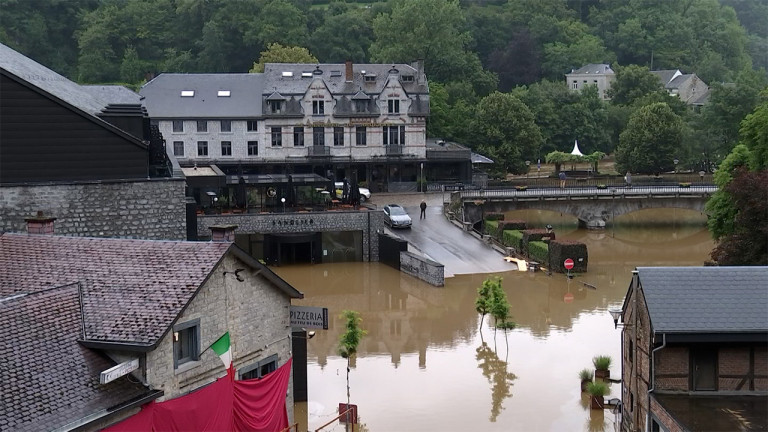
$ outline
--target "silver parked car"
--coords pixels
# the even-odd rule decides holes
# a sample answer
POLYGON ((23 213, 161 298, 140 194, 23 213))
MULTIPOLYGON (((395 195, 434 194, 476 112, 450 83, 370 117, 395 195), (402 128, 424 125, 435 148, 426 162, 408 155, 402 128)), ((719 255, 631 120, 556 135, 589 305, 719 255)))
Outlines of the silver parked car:
POLYGON ((411 228, 412 224, 412 220, 408 214, 402 206, 395 204, 390 204, 385 206, 384 206, 383 210, 388 217, 385 222, 388 225, 392 228, 411 228))

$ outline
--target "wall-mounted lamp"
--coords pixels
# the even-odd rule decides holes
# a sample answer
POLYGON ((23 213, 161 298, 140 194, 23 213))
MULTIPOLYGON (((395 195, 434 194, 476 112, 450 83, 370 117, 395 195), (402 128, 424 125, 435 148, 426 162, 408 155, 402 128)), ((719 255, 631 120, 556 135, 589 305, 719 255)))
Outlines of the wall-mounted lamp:
POLYGON ((613 319, 615 327, 616 329, 620 325, 623 327, 628 327, 631 325, 624 323, 619 323, 619 319, 621 318, 623 311, 619 309, 611 309, 613 310, 609 310, 609 312, 613 319))
POLYGON ((179 340, 179 334, 178 332, 174 332, 173 335, 174 342, 178 342, 179 340))

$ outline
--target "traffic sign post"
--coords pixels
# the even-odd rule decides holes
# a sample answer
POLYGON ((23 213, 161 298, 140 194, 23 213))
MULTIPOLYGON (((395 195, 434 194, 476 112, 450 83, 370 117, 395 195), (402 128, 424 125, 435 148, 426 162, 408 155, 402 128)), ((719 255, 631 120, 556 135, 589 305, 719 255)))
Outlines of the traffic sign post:
POLYGON ((563 264, 566 269, 568 270, 567 275, 567 276, 569 279, 571 278, 570 271, 574 266, 574 261, 570 258, 566 258, 568 259, 565 259, 563 264))

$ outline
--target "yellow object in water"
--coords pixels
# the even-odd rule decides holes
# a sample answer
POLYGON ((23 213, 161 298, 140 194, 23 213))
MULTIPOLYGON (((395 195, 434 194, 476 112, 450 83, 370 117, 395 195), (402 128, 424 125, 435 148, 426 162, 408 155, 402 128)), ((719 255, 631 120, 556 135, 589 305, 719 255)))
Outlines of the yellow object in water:
POLYGON ((518 271, 527 271, 527 263, 525 260, 512 257, 508 256, 507 256, 503 259, 508 262, 515 262, 518 268, 518 271))

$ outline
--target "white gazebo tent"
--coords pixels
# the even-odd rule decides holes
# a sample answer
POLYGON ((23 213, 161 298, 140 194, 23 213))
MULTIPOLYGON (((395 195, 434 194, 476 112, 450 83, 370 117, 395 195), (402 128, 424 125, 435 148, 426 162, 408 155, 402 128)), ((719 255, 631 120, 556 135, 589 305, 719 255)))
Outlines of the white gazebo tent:
POLYGON ((574 147, 571 153, 572 155, 583 156, 584 156, 580 151, 578 146, 578 142, 579 141, 575 140, 574 147))

